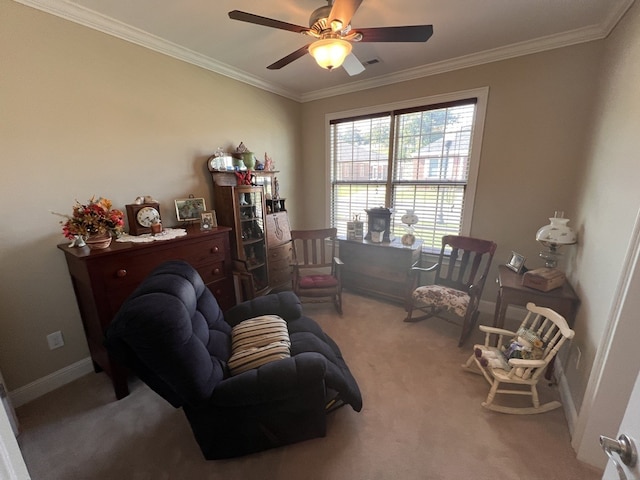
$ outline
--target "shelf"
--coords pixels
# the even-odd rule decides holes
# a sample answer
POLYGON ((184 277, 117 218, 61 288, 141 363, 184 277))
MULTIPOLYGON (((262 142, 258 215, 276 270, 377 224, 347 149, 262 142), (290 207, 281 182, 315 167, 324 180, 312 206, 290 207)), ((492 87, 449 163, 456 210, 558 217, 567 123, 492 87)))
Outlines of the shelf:
POLYGON ((262 242, 263 244, 264 240, 264 237, 260 238, 254 239, 247 239, 242 241, 242 245, 245 246, 254 245, 262 242))
POLYGON ((247 270, 250 271, 254 271, 266 265, 264 262, 262 262, 252 265, 247 262, 247 270))

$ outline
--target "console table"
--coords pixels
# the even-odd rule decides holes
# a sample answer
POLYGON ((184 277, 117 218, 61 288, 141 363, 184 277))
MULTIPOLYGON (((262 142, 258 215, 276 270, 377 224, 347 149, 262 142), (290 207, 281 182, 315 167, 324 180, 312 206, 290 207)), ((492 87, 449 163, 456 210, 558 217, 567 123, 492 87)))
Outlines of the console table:
POLYGON ((498 265, 498 281, 499 287, 494 318, 494 326, 503 328, 507 307, 511 305, 526 306, 527 302, 532 302, 539 306, 550 308, 564 316, 571 329, 575 321, 575 317, 579 303, 579 299, 569 282, 565 281, 563 287, 545 292, 530 288, 522 285, 522 275, 514 272, 504 265, 498 265))
POLYGON ((187 229, 187 235, 169 240, 159 240, 147 243, 113 242, 109 248, 102 250, 91 250, 87 247, 69 248, 68 243, 57 245, 64 252, 95 371, 104 370, 111 379, 118 400, 128 395, 127 369, 113 361, 103 345, 104 333, 123 302, 152 270, 167 260, 186 260, 198 271, 208 288, 212 291, 223 311, 235 305, 235 296, 229 240, 230 227, 219 227, 209 231, 202 231, 196 226, 187 229))
POLYGON ((391 242, 377 243, 365 240, 349 240, 340 238, 339 243, 339 257, 343 263, 342 270, 342 284, 345 288, 380 297, 396 302, 404 303, 408 294, 411 268, 419 263, 422 245, 422 241, 417 239, 412 246, 404 246, 398 237, 391 242))

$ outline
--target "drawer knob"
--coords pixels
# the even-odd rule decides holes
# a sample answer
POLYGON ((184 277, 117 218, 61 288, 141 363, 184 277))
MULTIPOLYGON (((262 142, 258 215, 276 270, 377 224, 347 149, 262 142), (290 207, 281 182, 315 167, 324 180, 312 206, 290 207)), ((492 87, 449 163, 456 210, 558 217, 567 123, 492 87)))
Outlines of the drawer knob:
POLYGON ((213 272, 215 275, 219 275, 221 272, 220 268, 215 268, 213 272))
POLYGON ((218 253, 220 249, 219 248, 217 245, 215 246, 211 249, 212 254, 213 253, 218 253))
POLYGON ((118 278, 122 278, 126 276, 127 274, 127 273, 126 269, 119 269, 118 271, 117 269, 116 275, 118 278))

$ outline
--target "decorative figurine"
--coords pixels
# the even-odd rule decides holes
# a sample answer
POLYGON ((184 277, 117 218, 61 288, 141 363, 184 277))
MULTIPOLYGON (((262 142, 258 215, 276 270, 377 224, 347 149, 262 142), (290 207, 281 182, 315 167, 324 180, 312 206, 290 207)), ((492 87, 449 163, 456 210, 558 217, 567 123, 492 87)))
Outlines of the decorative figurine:
POLYGON ((268 156, 267 152, 265 152, 264 157, 265 161, 264 166, 264 171, 272 171, 274 170, 274 166, 272 158, 268 156))

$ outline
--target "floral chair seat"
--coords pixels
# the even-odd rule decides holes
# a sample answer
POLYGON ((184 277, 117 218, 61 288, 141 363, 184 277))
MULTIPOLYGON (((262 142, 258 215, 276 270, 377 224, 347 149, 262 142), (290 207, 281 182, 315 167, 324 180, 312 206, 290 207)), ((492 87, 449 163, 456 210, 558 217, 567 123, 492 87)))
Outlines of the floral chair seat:
POLYGON ((412 297, 416 305, 424 307, 432 307, 438 309, 444 309, 461 317, 465 317, 470 300, 470 296, 466 293, 462 291, 441 285, 429 285, 416 288, 412 293, 412 297))

